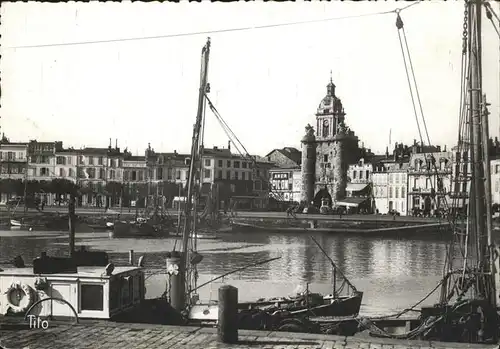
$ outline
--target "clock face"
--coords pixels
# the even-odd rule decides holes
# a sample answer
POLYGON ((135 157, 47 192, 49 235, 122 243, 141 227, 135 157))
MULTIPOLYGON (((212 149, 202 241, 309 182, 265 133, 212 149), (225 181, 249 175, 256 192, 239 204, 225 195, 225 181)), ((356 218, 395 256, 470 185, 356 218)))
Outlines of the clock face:
POLYGON ((324 126, 328 126, 329 125, 329 121, 328 120, 324 120, 323 124, 324 126))

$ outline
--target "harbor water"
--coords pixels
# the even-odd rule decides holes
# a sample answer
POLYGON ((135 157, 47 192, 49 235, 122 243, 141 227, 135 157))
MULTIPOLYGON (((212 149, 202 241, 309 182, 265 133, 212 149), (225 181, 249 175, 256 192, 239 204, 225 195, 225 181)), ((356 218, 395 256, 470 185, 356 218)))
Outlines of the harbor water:
MULTIPOLYGON (((307 284, 311 292, 332 293, 332 268, 330 263, 307 234, 277 234, 258 232, 225 234, 216 238, 201 236, 197 243, 197 248, 204 258, 198 268, 200 284, 220 275, 256 262, 276 257, 280 259, 240 271, 199 289, 200 300, 213 300, 217 298, 217 290, 224 282, 239 287, 239 298, 243 301, 251 301, 259 298, 290 295, 307 284)), ((445 260, 447 239, 439 236, 404 239, 386 238, 363 235, 319 234, 314 236, 337 265, 357 288, 364 293, 361 314, 370 316, 385 315, 410 307, 429 293, 441 279, 445 260)), ((167 277, 165 273, 165 253, 172 250, 175 243, 178 250, 180 242, 173 237, 164 239, 117 239, 109 232, 81 232, 76 233, 76 246, 86 245, 92 250, 100 250, 108 252, 112 261, 118 265, 128 263, 128 250, 134 250, 136 261, 142 254, 148 273, 146 284, 148 297, 158 297, 164 292, 167 277)), ((5 230, 0 232, 0 263, 4 263, 21 254, 27 265, 43 251, 54 256, 65 256, 68 251, 68 232, 5 230)), ((430 305, 436 302, 438 295, 436 292, 421 305, 430 305)))

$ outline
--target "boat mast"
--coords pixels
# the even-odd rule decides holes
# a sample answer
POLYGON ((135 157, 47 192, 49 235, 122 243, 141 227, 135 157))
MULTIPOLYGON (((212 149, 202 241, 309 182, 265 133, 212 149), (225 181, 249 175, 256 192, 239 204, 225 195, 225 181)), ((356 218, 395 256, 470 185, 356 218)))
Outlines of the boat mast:
POLYGON ((473 168, 474 205, 477 231, 471 237, 473 242, 476 246, 477 254, 475 262, 475 266, 482 277, 477 286, 478 296, 483 296, 491 302, 491 306, 496 307, 494 284, 491 275, 492 270, 490 249, 492 242, 491 199, 491 183, 488 148, 489 140, 488 115, 483 113, 482 78, 482 47, 481 26, 482 4, 481 0, 477 0, 469 4, 471 35, 471 48, 469 52, 470 66, 470 119, 472 126, 472 143, 474 159, 473 168))
POLYGON ((193 133, 189 172, 188 179, 188 189, 185 208, 185 217, 182 242, 183 264, 183 270, 187 273, 188 249, 188 244, 194 220, 196 217, 196 212, 192 212, 193 204, 193 196, 195 188, 195 178, 197 170, 196 163, 200 160, 199 155, 201 141, 200 137, 202 128, 205 102, 205 98, 210 48, 210 38, 208 38, 206 44, 202 50, 202 57, 201 78, 199 91, 198 108, 196 122, 194 126, 193 133))

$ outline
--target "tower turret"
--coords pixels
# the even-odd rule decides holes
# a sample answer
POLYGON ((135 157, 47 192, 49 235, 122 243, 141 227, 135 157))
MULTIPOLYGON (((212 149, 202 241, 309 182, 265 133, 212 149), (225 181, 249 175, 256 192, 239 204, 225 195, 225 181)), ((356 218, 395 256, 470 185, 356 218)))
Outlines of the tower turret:
POLYGON ((302 186, 301 191, 300 200, 309 204, 314 199, 315 179, 316 153, 316 140, 314 134, 314 130, 311 125, 308 124, 305 128, 306 132, 305 136, 301 139, 302 147, 302 161, 301 176, 302 186))

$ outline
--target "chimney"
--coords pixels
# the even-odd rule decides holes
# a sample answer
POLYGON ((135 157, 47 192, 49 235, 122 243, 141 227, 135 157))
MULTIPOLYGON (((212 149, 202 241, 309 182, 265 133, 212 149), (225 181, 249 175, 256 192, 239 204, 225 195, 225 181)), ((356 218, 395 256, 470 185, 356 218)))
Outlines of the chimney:
POLYGON ((386 154, 385 152, 386 158, 389 158, 388 146, 386 146, 386 154))
POLYGON ((444 152, 448 151, 447 150, 447 146, 445 144, 444 148, 444 152))
POLYGON ((231 142, 229 139, 228 144, 228 150, 231 151, 231 142))
POLYGON ((112 145, 112 138, 109 138, 109 144, 108 149, 110 152, 112 145))
POLYGON ((213 147, 214 150, 218 150, 218 147, 216 146, 213 147))
POLYGON ((174 151, 174 155, 177 155, 177 151, 175 149, 174 151))
POLYGON ((118 149, 117 140, 116 138, 115 141, 115 149, 118 149))
POLYGON ((441 146, 438 145, 437 148, 437 152, 441 152, 441 146))

